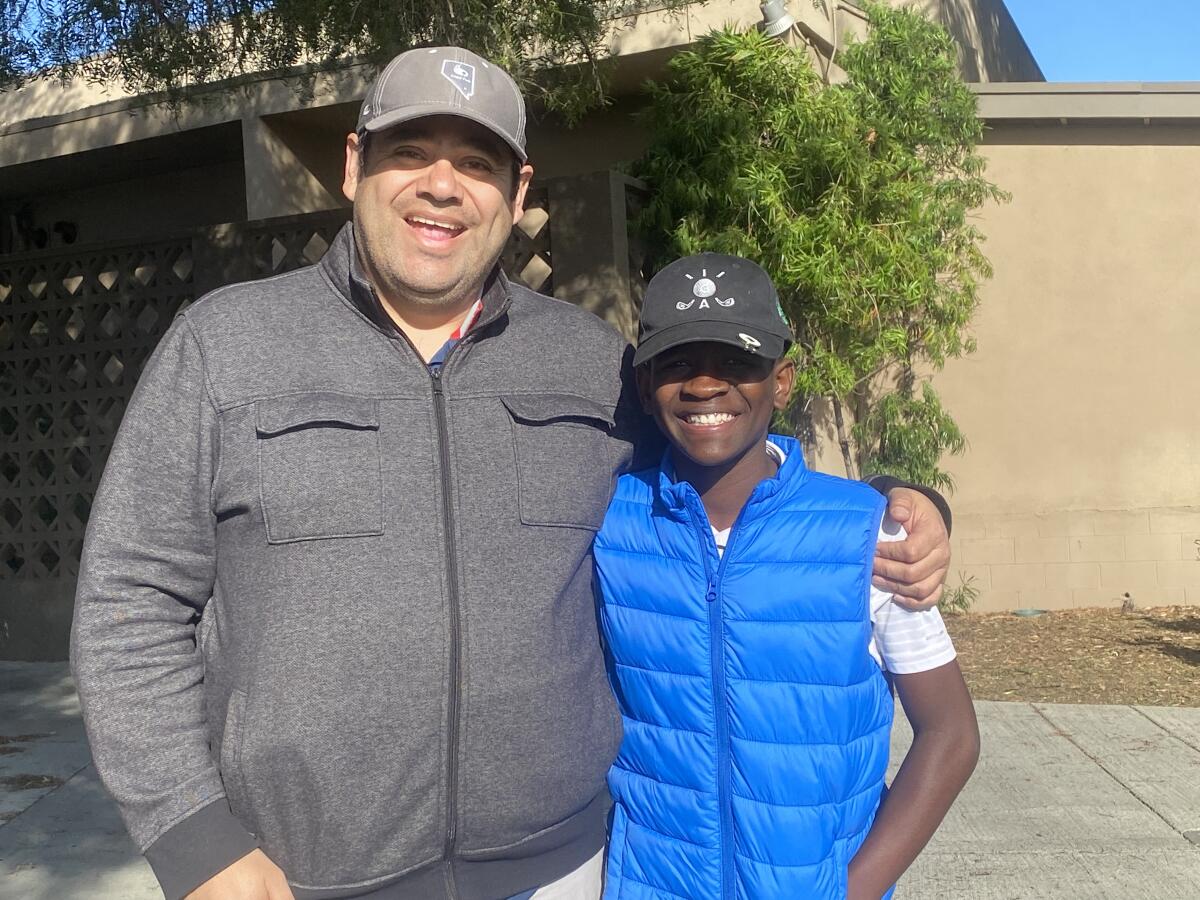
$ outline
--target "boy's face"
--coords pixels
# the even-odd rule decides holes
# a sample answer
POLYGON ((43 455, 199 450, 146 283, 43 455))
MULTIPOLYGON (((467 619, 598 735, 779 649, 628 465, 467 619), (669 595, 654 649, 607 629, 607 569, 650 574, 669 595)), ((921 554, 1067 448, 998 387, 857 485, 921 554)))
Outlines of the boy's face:
POLYGON ((764 442, 774 411, 785 409, 795 375, 794 364, 788 359, 773 360, 745 352, 733 346, 713 341, 685 344, 656 355, 636 371, 644 409, 652 415, 675 449, 700 466, 722 466, 737 461, 764 442))

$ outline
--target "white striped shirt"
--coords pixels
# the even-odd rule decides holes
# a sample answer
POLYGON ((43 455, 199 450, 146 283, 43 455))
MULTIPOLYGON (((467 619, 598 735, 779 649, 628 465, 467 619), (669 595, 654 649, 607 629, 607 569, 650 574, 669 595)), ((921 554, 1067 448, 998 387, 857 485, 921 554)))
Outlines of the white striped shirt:
MULTIPOLYGON (((893 595, 871 585, 869 599, 872 628, 869 650, 880 665, 892 674, 909 674, 931 670, 956 659, 956 652, 937 607, 917 612, 911 611, 893 602, 893 595)), ((878 536, 878 542, 900 541, 907 537, 903 527, 885 514, 878 536)), ((730 530, 712 528, 719 555, 723 554, 730 530)), ((786 458, 781 448, 768 441, 768 451, 781 465, 786 458)))

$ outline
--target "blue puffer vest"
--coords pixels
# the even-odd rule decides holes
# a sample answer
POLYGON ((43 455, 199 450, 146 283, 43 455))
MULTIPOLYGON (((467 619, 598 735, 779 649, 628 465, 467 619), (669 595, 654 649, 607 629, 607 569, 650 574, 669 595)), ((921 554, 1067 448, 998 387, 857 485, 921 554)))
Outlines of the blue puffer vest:
POLYGON ((869 653, 868 578, 885 499, 864 485, 807 471, 795 440, 771 436, 788 456, 778 475, 758 484, 734 526, 723 558, 719 558, 702 502, 690 484, 673 482, 666 457, 660 468, 622 476, 595 546, 603 630, 611 654, 610 673, 623 716, 625 738, 609 779, 615 802, 605 896, 610 900, 844 898, 848 863, 867 834, 884 790, 893 702, 881 670, 869 653))

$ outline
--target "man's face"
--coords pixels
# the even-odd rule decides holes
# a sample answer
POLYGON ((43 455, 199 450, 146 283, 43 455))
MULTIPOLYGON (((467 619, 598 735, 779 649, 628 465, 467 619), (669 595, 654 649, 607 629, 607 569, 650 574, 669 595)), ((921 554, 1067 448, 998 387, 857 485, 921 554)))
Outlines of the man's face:
POLYGON ((722 343, 697 341, 664 351, 637 370, 643 404, 675 449, 700 467, 729 467, 753 452, 759 452, 768 432, 773 412, 786 406, 794 377, 794 365, 789 359, 770 360, 722 343))
POLYGON ((357 135, 347 136, 344 193, 354 204, 355 234, 362 260, 377 290, 388 301, 429 306, 452 305, 475 299, 485 278, 497 260, 521 211, 532 168, 526 164, 520 169, 514 186, 513 154, 499 138, 480 125, 458 117, 435 115, 369 135, 364 159, 357 135))

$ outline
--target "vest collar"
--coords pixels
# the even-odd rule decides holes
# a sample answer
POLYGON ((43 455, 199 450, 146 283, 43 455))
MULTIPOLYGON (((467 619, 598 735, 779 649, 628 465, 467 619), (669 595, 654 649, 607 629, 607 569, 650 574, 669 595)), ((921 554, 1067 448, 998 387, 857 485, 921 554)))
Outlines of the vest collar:
MULTIPOLYGON (((804 463, 802 447, 796 439, 779 435, 768 435, 768 440, 778 446, 786 454, 786 459, 775 475, 761 481, 753 490, 739 518, 743 521, 748 521, 770 513, 795 492, 806 478, 808 470, 804 463)), ((702 503, 697 492, 689 482, 676 481, 669 445, 661 457, 658 475, 657 493, 664 507, 674 518, 685 520, 690 512, 694 515, 703 511, 702 503)))

